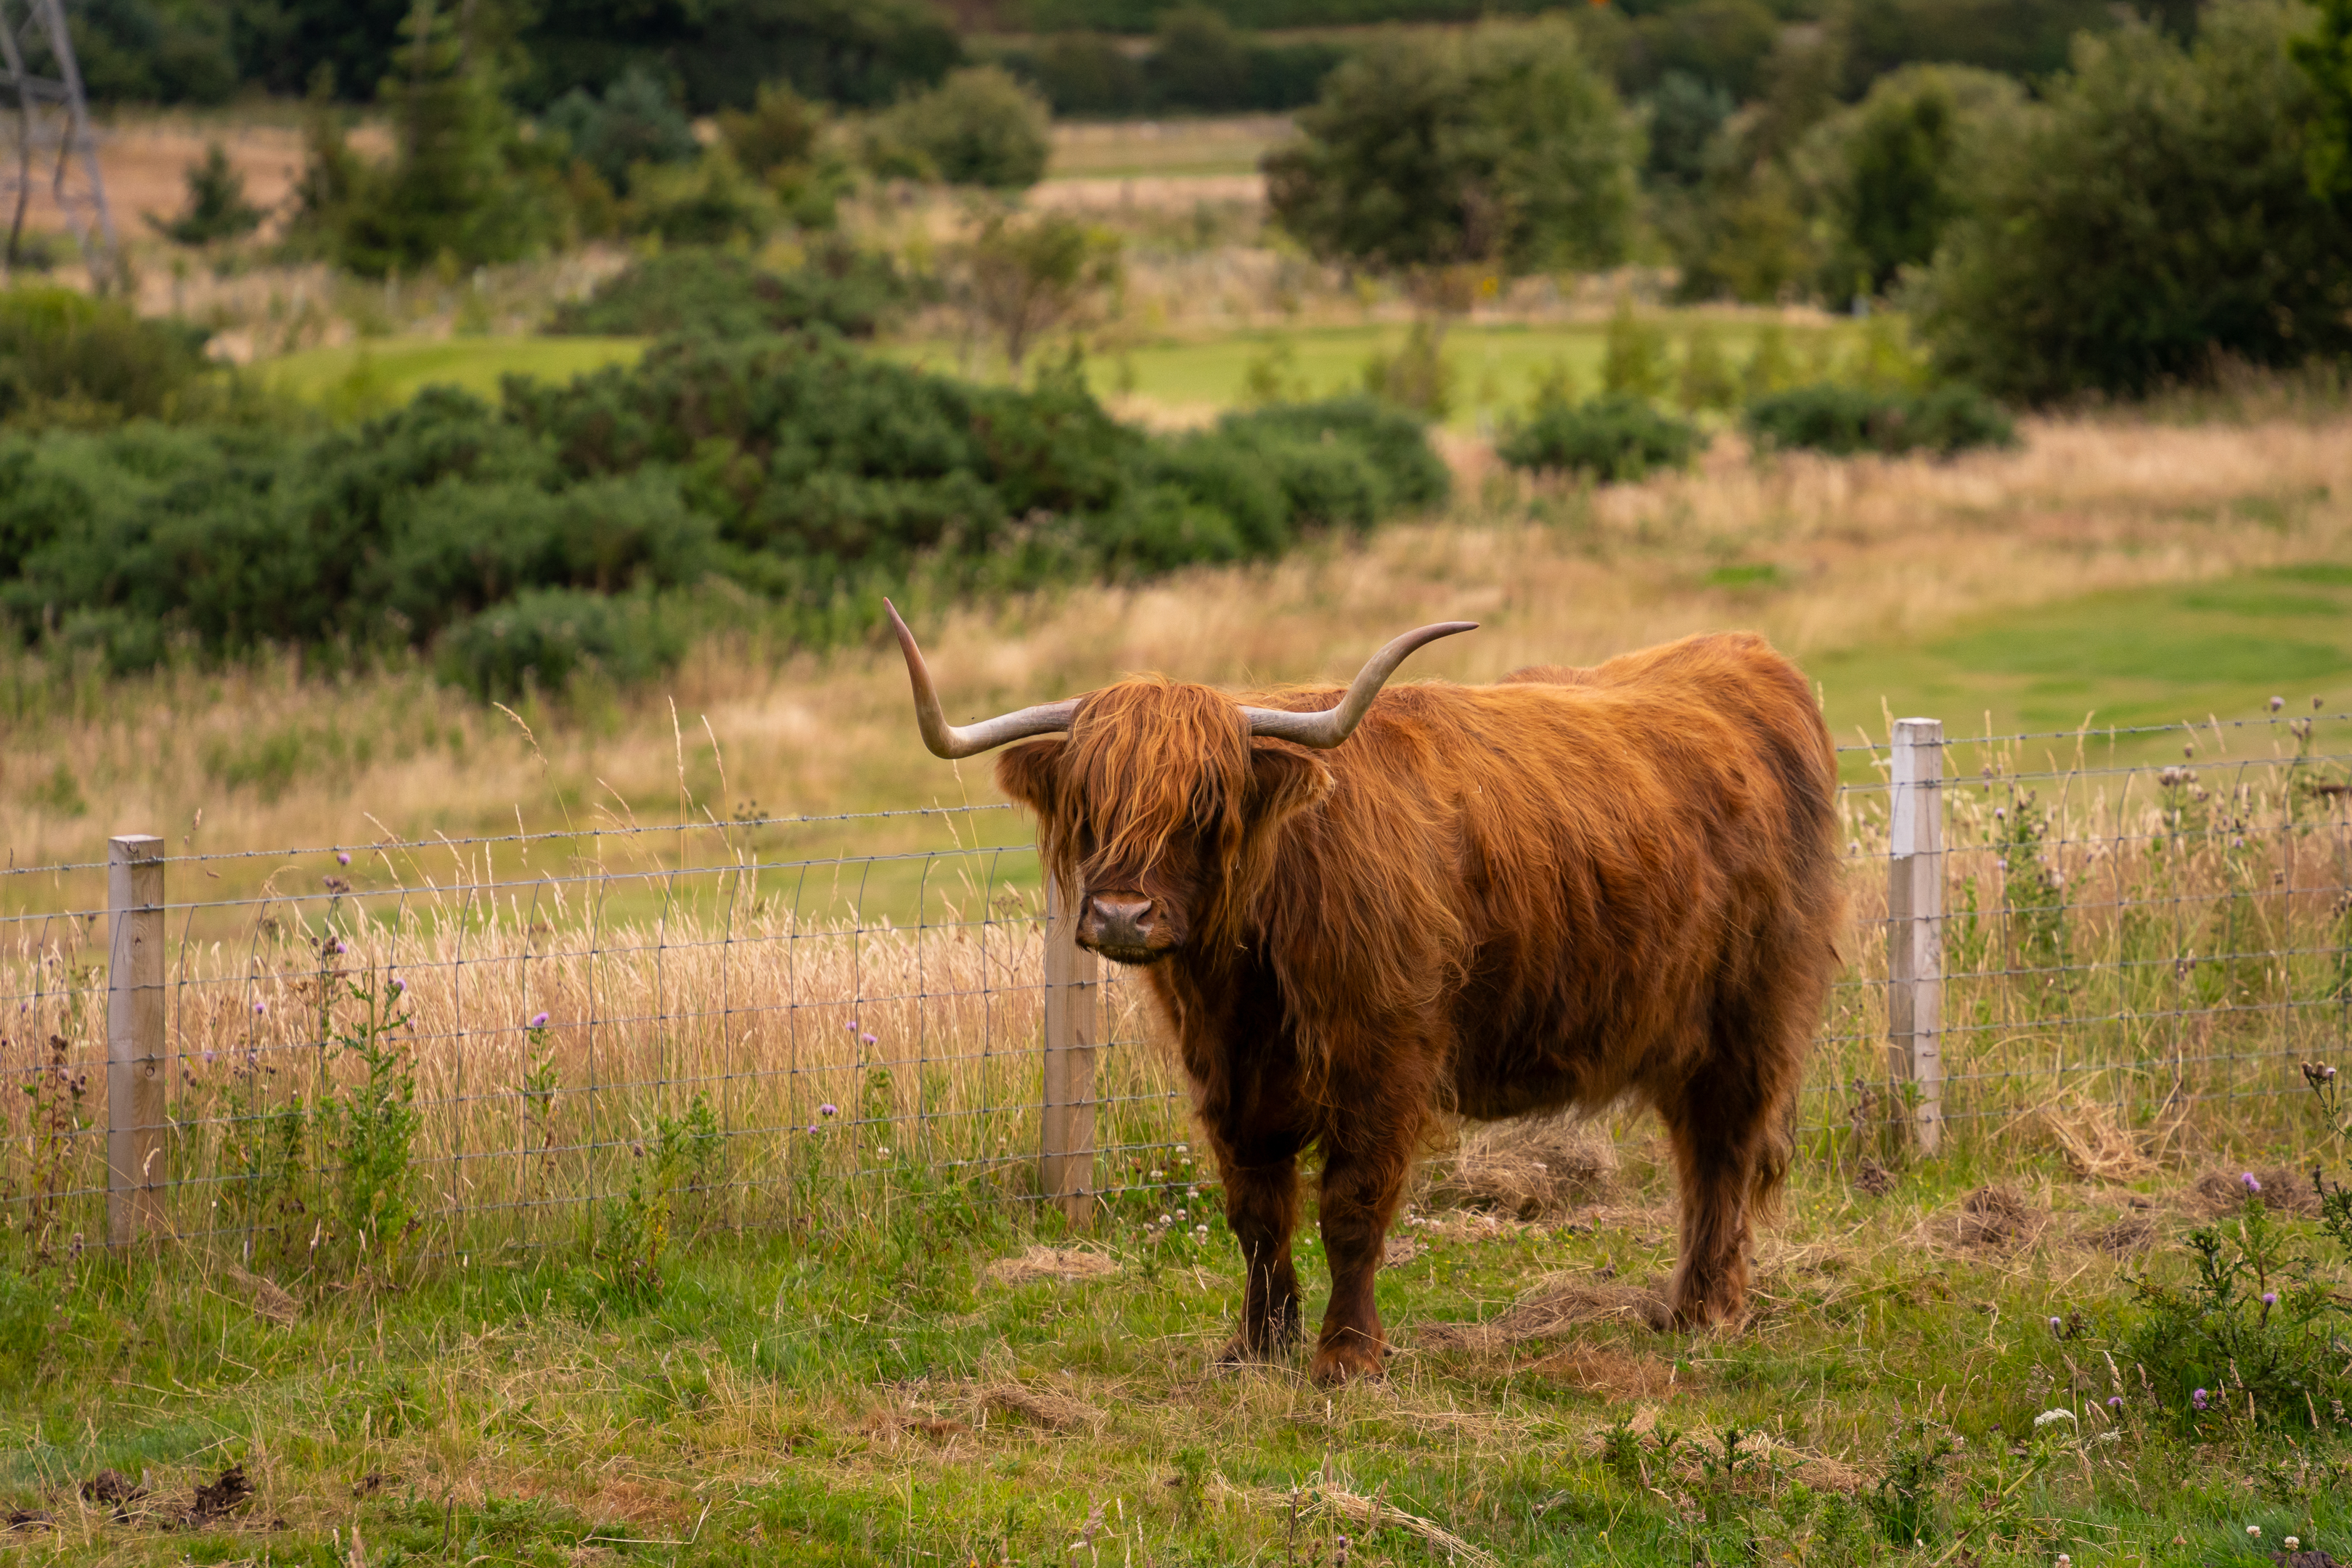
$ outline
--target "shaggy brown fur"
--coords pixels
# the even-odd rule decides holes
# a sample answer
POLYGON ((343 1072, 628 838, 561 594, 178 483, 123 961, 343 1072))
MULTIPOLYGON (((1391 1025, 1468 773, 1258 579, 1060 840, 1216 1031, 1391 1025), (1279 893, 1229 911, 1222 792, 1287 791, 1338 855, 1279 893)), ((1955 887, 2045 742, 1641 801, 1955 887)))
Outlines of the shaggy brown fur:
POLYGON ((1235 1357, 1276 1354, 1297 1334, 1301 1312, 1290 1243, 1299 1217, 1298 1156, 1321 1152, 1320 1221, 1334 1282, 1313 1365, 1318 1380, 1379 1371, 1386 1344, 1372 1290, 1383 1241, 1430 1116, 1441 1108, 1487 1120, 1637 1098, 1656 1109, 1671 1132, 1682 1192, 1682 1258, 1668 1291, 1677 1321, 1696 1325, 1741 1310, 1752 1215, 1782 1177, 1784 1119, 1832 972, 1838 921, 1832 748, 1805 680, 1757 637, 1697 637, 1585 669, 1528 668, 1491 688, 1431 682, 1386 689, 1351 739, 1329 752, 1249 736, 1238 704, 1312 711, 1335 703, 1334 688, 1292 688, 1239 697, 1154 678, 1124 681, 1086 698, 1065 737, 1025 742, 999 758, 999 783, 1037 813, 1049 869, 1081 896, 1148 900, 1155 924, 1147 982, 1178 1039, 1248 1269, 1235 1357))

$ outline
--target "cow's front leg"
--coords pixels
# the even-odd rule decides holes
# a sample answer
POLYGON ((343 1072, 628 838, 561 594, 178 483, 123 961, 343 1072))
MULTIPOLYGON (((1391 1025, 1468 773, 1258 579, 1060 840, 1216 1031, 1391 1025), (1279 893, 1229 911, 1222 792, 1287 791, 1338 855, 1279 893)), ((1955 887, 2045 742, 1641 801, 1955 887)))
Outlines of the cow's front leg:
POLYGON ((1319 1196, 1320 1226, 1331 1278, 1331 1294, 1310 1370, 1317 1384, 1328 1384, 1354 1376, 1377 1376, 1382 1373, 1387 1342, 1377 1308, 1374 1285, 1390 1226, 1410 1173, 1416 1121, 1401 1118, 1348 1129, 1345 1142, 1327 1139, 1319 1196))
POLYGON ((1213 1134, 1212 1141, 1224 1190, 1226 1215, 1244 1258, 1245 1284, 1240 1322, 1235 1336, 1218 1358, 1221 1363, 1275 1359, 1287 1353, 1299 1336, 1302 1316, 1291 1241, 1298 1219, 1297 1140, 1283 1136, 1245 1138, 1234 1142, 1213 1134))

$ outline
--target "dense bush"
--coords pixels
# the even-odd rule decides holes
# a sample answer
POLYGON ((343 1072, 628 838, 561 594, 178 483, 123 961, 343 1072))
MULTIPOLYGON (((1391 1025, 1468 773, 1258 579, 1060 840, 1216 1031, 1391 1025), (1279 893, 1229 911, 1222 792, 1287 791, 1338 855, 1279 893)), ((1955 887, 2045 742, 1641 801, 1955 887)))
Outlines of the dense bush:
POLYGON ((1518 468, 1561 470, 1588 475, 1605 482, 1631 482, 1660 468, 1685 468, 1706 444, 1705 436, 1692 423, 1660 413, 1644 398, 1617 393, 1576 405, 1562 400, 1542 403, 1525 422, 1507 431, 1496 447, 1499 458, 1518 468))
POLYGON ((1823 382, 1769 395, 1748 405, 1742 422, 1759 449, 1807 448, 1842 457, 1874 451, 1892 455, 1922 449, 1943 457, 1978 447, 2004 447, 2015 444, 2014 424, 1998 404, 1965 385, 1947 385, 1921 391, 1893 391, 1823 382))
POLYGON ((843 239, 827 238, 812 247, 803 265, 784 273, 773 273, 734 253, 706 248, 672 249, 635 262, 600 285, 588 300, 562 305, 547 330, 559 334, 661 336, 686 331, 731 339, 823 325, 849 337, 866 337, 914 301, 916 289, 887 257, 859 249, 843 239))
POLYGON ((1640 134, 1607 83, 1587 67, 1572 27, 1558 23, 1482 27, 1459 39, 1382 36, 1331 73, 1319 100, 1297 118, 1298 138, 1265 157, 1269 205, 1282 225, 1319 255, 1401 268, 1471 263, 1518 268, 1608 265, 1622 258, 1629 237, 1640 134))
POLYGON ((598 97, 577 86, 548 107, 540 119, 541 131, 562 137, 571 154, 589 165, 618 193, 628 193, 632 165, 642 163, 677 163, 693 161, 699 149, 691 124, 663 85, 643 68, 633 66, 598 97))
POLYGON ((2074 73, 2050 87, 2045 101, 1979 164, 1965 213, 1952 222, 1918 304, 1940 367, 2004 395, 2038 400, 2089 390, 2136 395, 2168 380, 2205 374, 2218 354, 2268 366, 2352 351, 2352 207, 2313 194, 2305 147, 2317 116, 2314 82, 2285 52, 2312 13, 2298 5, 2246 0, 2207 9, 2193 49, 2144 28, 2077 42, 2074 73))
POLYGON ((184 399, 206 369, 202 333, 137 316, 127 305, 60 288, 36 285, 0 291, 0 424, 109 424, 127 417, 168 416, 186 412, 184 399))
POLYGON ((1049 106, 998 67, 979 67, 955 71, 938 89, 906 100, 874 121, 868 131, 868 163, 879 174, 1007 190, 1024 189, 1043 178, 1051 152, 1049 106))
POLYGON ((633 368, 615 367, 561 386, 510 380, 500 408, 446 388, 356 430, 305 440, 275 432, 131 425, 108 434, 0 437, 0 612, 23 637, 51 637, 121 670, 150 665, 182 646, 214 658, 268 644, 318 647, 340 658, 402 646, 430 649, 445 677, 485 694, 562 682, 587 667, 623 680, 659 668, 712 616, 751 616, 811 643, 868 630, 884 590, 944 595, 1273 554, 1312 528, 1354 528, 1443 496, 1446 474, 1412 421, 1361 400, 1261 410, 1179 439, 1156 438, 1110 421, 1073 368, 1044 376, 1035 391, 982 387, 868 358, 822 334, 667 341, 633 368))

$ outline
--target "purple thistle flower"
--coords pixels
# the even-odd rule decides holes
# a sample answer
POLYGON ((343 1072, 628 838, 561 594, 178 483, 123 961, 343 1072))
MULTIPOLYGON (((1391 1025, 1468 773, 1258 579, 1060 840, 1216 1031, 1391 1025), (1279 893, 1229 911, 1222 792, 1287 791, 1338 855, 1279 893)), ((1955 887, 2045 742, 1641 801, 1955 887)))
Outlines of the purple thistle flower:
POLYGON ((336 858, 338 864, 341 866, 348 867, 351 863, 351 855, 347 852, 338 851, 336 858))
POLYGON ((2265 1307, 2276 1305, 2278 1299, 2276 1291, 2265 1291, 2260 1299, 2265 1307))
POLYGON ((809 1134, 816 1134, 819 1131, 819 1127, 815 1124, 810 1124, 806 1130, 809 1134))
POLYGON ((866 1045, 871 1046, 877 1043, 877 1037, 871 1033, 865 1033, 860 1036, 861 1042, 866 1045))
POLYGON ((858 1031, 859 1026, 858 1020, 854 1018, 845 1023, 845 1029, 849 1032, 855 1033, 858 1031))
POLYGON ((542 1010, 534 1015, 530 1021, 529 1026, 534 1029, 544 1028, 548 1024, 551 1016, 547 1011, 542 1010))
POLYGON ((2262 1190, 2262 1184, 2252 1173, 2248 1172, 2242 1174, 2242 1183, 2250 1194, 2259 1194, 2262 1190))
POLYGON ((2053 1316, 2049 1319, 2049 1324, 2054 1334, 2063 1332, 2063 1322, 2060 1317, 2053 1316))
POLYGON ((394 976, 391 982, 391 986, 395 993, 404 994, 408 986, 404 978, 394 976))
POLYGON ((2112 1410, 2120 1410, 2125 1403, 2120 1395, 2112 1395, 2106 1402, 2108 1407, 2112 1410))
POLYGON ((2273 695, 2268 700, 2269 710, 2275 714, 2284 706, 2284 700, 2282 696, 2273 695))
POLYGON ((256 1000, 253 1005, 253 1011, 257 1016, 266 1014, 267 1008, 267 1001, 256 1000))
POLYGON ((819 1110, 821 1116, 829 1119, 838 1114, 838 1109, 835 1104, 828 1102, 820 1105, 819 1110))
POLYGON ((2192 1391, 2191 1401, 2192 1408, 2200 1413, 2208 1409, 2209 1391, 2201 1387, 2192 1391))

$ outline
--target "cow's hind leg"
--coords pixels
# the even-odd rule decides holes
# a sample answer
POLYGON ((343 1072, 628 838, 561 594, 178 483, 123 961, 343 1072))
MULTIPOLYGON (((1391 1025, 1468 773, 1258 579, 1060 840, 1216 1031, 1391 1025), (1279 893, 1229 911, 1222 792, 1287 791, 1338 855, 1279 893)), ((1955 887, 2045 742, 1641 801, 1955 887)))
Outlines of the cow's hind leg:
POLYGON ((1228 1364, 1278 1357, 1287 1352, 1299 1338, 1302 1316, 1291 1242, 1298 1219, 1297 1140, 1288 1137, 1246 1139, 1232 1142, 1213 1134, 1213 1143, 1224 1189, 1226 1216, 1241 1248, 1245 1272, 1244 1293, 1238 1331, 1217 1360, 1228 1364))
POLYGON ((1756 1210, 1777 1184, 1788 1158, 1779 1123, 1793 1083, 1789 1058, 1768 1040, 1719 1027, 1711 1060, 1686 1083, 1675 1103, 1663 1107, 1677 1166, 1681 1205, 1681 1259, 1668 1288, 1668 1303, 1676 1327, 1693 1328, 1739 1316, 1745 1310, 1751 1225, 1756 1210))

